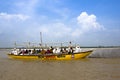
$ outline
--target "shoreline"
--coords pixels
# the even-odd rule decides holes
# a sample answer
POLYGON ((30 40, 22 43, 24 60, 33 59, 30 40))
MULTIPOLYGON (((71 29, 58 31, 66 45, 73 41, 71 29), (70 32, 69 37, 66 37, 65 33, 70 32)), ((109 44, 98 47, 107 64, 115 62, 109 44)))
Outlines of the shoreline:
MULTIPOLYGON (((120 46, 80 46, 80 48, 120 48, 120 46)), ((0 49, 13 49, 15 47, 0 47, 0 49)), ((29 47, 32 48, 41 48, 39 47, 29 47)), ((25 47, 16 47, 19 48, 27 48, 25 47)), ((64 46, 63 45, 63 47, 64 47, 64 46)), ((66 47, 66 46, 65 45, 65 47, 66 47)), ((47 48, 47 47, 46 46, 46 48, 47 48)))

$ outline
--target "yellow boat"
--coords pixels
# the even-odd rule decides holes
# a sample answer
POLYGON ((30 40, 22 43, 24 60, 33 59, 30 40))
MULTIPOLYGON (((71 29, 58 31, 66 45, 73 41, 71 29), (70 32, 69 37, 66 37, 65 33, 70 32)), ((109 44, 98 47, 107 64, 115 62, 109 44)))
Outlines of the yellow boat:
POLYGON ((71 60, 85 58, 86 57, 94 51, 92 50, 88 50, 90 51, 86 51, 72 54, 61 54, 57 55, 53 54, 39 55, 40 54, 34 55, 18 55, 8 54, 9 57, 15 59, 34 59, 47 60, 71 60))

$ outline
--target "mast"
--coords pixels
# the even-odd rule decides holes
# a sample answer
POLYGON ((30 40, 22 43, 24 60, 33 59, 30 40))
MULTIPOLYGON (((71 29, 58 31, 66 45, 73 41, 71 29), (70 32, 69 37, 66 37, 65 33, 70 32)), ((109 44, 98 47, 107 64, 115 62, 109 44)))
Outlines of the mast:
POLYGON ((17 43, 15 41, 14 45, 16 49, 17 47, 17 43))
POLYGON ((42 45, 42 32, 40 32, 40 42, 41 40, 40 45, 41 47, 42 45))

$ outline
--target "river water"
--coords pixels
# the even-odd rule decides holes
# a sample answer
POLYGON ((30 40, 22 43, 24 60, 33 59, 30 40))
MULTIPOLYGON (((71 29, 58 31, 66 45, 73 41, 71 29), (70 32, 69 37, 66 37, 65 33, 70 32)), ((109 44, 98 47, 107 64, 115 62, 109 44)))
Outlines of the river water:
MULTIPOLYGON (((4 49, 0 49, 0 80, 120 80, 120 49, 118 48, 111 48, 107 49, 94 49, 94 52, 87 58, 78 60, 62 61, 49 61, 31 60, 17 60, 8 58, 7 53, 11 52, 9 51, 11 50, 4 49)), ((86 50, 88 49, 83 49, 86 50)))

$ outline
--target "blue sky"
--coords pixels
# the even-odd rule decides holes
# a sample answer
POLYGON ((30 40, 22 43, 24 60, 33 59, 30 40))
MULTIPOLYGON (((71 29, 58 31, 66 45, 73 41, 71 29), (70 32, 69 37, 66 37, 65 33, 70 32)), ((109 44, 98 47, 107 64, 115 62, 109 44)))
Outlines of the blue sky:
POLYGON ((106 46, 120 46, 120 1, 118 0, 91 0, 93 1, 87 0, 0 0, 0 47, 8 47, 13 46, 13 43, 16 42, 20 43, 27 42, 35 42, 39 43, 40 41, 40 32, 42 32, 43 40, 44 43, 49 42, 65 42, 72 41, 81 45, 82 46, 97 46, 101 45, 106 46))

